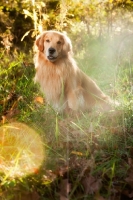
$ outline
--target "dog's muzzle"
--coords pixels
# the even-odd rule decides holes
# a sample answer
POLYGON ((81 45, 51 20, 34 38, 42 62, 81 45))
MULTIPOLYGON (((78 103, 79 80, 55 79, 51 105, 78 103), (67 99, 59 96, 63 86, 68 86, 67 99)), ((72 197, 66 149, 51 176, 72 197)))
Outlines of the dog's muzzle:
POLYGON ((55 49, 51 47, 48 49, 47 56, 48 60, 52 61, 56 60, 57 56, 58 56, 57 53, 56 49, 55 49))

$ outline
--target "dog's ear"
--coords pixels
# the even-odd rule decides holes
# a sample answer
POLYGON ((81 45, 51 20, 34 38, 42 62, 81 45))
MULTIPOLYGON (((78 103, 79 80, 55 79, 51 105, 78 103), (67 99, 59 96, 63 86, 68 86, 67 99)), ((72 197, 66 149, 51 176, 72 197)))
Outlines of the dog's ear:
POLYGON ((64 34, 64 43, 63 48, 64 52, 68 52, 72 53, 72 45, 71 41, 66 34, 65 36, 64 34))
POLYGON ((40 51, 42 52, 44 49, 44 38, 47 32, 43 32, 42 34, 37 37, 39 38, 37 38, 35 43, 39 50, 40 51))

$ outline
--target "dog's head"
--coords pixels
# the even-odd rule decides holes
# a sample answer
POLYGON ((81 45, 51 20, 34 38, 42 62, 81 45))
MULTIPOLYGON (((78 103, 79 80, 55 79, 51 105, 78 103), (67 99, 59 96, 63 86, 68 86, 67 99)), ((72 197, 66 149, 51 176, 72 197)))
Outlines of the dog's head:
POLYGON ((38 50, 44 53, 46 58, 50 61, 53 62, 60 58, 64 57, 64 56, 68 55, 68 52, 72 52, 72 45, 70 39, 64 34, 57 31, 45 31, 37 38, 36 43, 38 50))

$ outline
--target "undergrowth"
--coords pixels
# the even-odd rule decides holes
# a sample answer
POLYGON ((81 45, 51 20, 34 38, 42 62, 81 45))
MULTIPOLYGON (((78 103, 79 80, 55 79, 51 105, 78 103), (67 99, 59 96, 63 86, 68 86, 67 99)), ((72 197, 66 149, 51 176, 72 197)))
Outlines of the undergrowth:
POLYGON ((82 56, 77 51, 76 58, 78 64, 83 71, 96 80, 102 89, 114 99, 116 99, 120 102, 120 106, 114 111, 107 113, 99 113, 96 111, 89 113, 83 113, 79 116, 71 117, 66 117, 58 114, 45 102, 45 98, 39 90, 39 86, 34 84, 33 78, 35 73, 32 58, 32 52, 28 55, 22 54, 15 52, 11 55, 5 52, 0 55, 1 59, 0 70, 0 101, 1 127, 5 124, 11 123, 15 121, 24 123, 33 128, 40 136, 43 142, 43 146, 45 150, 46 158, 39 169, 37 169, 31 174, 24 177, 10 177, 10 174, 5 180, 5 174, 1 173, 0 179, 1 181, 1 199, 28 199, 27 195, 32 194, 37 195, 41 199, 58 199, 62 196, 66 196, 66 198, 75 200, 80 199, 124 199, 125 191, 131 190, 131 185, 128 179, 129 175, 129 170, 132 170, 133 142, 133 102, 132 98, 133 76, 132 53, 130 48, 128 60, 127 59, 127 52, 125 55, 125 46, 121 51, 122 59, 117 59, 117 50, 114 46, 110 46, 112 42, 104 39, 103 41, 90 38, 81 52, 82 56))

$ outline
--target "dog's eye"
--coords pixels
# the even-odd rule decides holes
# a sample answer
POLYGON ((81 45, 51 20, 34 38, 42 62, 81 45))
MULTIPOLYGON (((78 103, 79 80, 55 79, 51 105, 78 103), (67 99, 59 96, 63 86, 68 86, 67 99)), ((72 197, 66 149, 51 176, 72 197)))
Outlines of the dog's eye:
POLYGON ((51 41, 48 39, 46 39, 46 42, 49 43, 51 41))
POLYGON ((61 41, 58 41, 57 44, 61 44, 61 41))

